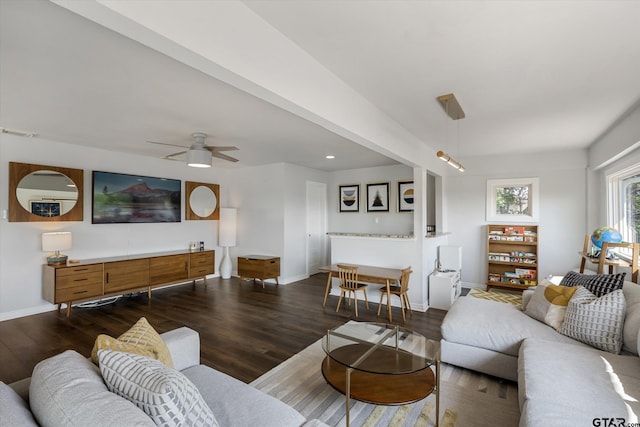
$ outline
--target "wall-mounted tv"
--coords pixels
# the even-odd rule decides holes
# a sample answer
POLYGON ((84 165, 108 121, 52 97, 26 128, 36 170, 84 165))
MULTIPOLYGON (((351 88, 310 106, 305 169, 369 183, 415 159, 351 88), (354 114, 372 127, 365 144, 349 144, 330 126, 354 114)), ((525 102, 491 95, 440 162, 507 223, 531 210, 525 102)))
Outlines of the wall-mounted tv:
POLYGON ((107 172, 93 171, 92 224, 177 222, 181 222, 181 180, 167 179, 107 172))

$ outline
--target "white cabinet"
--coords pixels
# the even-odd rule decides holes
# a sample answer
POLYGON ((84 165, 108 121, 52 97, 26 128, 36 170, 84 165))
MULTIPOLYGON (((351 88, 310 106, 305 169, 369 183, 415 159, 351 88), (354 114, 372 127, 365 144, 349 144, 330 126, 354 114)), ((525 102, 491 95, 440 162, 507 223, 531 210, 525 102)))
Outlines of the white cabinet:
POLYGON ((461 289, 460 273, 457 271, 449 271, 445 272, 435 271, 429 276, 429 307, 439 309, 448 310, 453 303, 458 297, 460 295, 461 289))

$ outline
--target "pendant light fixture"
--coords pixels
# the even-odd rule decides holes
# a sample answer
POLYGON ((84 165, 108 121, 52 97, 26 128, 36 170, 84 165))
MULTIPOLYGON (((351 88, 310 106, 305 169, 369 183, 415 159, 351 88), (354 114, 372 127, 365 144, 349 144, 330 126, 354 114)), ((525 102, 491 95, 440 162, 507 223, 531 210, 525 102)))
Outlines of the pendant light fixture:
MULTIPOLYGON (((448 116, 453 120, 459 120, 465 118, 465 114, 456 98, 454 94, 450 93, 451 94, 441 95, 436 98, 443 108, 448 116)), ((438 150, 437 157, 461 172, 464 172, 464 168, 460 162, 455 160, 448 154, 438 150)), ((458 146, 459 144, 459 123, 458 125, 458 146)))

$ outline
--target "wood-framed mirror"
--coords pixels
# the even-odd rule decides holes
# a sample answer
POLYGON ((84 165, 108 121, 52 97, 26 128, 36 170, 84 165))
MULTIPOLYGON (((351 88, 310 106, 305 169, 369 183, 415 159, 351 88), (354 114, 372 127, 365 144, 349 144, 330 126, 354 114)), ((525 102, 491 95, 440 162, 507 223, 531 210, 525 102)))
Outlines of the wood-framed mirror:
POLYGON ((83 221, 83 183, 84 177, 83 170, 53 166, 9 162, 9 222, 44 222, 67 221, 83 221))
POLYGON ((214 184, 185 181, 185 200, 186 220, 219 220, 219 184, 214 184))

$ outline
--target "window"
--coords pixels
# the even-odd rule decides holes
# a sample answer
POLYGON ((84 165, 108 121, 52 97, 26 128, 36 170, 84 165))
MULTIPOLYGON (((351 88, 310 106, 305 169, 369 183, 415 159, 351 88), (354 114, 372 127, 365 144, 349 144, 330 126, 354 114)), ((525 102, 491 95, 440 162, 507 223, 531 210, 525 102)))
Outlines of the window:
POLYGON ((538 222, 538 178, 520 178, 513 179, 487 180, 487 191, 486 218, 488 222, 538 222))
POLYGON ((637 164, 620 171, 607 175, 607 200, 609 201, 608 212, 608 224, 612 227, 620 231, 623 237, 623 241, 636 243, 639 242, 640 230, 640 164, 637 164))

